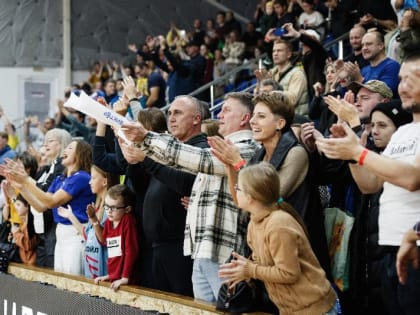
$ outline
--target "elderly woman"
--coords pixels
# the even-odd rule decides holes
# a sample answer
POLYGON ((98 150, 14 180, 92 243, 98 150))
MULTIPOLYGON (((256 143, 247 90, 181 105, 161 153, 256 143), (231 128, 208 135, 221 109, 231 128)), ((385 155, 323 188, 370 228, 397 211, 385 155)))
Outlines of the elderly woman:
MULTIPOLYGON (((63 173, 64 167, 61 163, 61 156, 64 150, 70 143, 72 139, 71 135, 66 130, 55 128, 48 131, 45 135, 43 147, 44 158, 47 164, 39 169, 35 177, 37 187, 46 192, 56 176, 63 173)), ((31 207, 31 211, 34 217, 34 227, 38 240, 36 265, 54 268, 54 251, 56 239, 55 235, 56 225, 52 216, 52 210, 50 209, 43 212, 39 212, 33 207, 31 207)))
POLYGON ((62 164, 65 168, 62 174, 56 176, 46 192, 39 188, 36 183, 26 174, 16 162, 8 160, 5 171, 7 178, 15 188, 19 189, 21 194, 28 202, 33 207, 39 212, 47 211, 48 209, 52 209, 54 221, 57 225, 56 232, 56 242, 54 254, 54 270, 70 274, 81 275, 83 272, 82 263, 84 247, 84 243, 83 239, 71 225, 70 221, 60 216, 56 211, 59 206, 71 207, 76 217, 82 224, 88 222, 88 218, 86 212, 86 206, 96 200, 92 193, 89 185, 92 156, 92 150, 90 145, 84 141, 77 140, 71 142, 64 150, 62 156, 62 164))

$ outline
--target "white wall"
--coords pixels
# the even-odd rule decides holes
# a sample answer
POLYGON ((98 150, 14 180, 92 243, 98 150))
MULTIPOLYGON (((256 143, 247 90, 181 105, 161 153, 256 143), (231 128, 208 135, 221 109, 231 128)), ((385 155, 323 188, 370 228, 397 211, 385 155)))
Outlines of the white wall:
MULTIPOLYGON (((25 81, 31 80, 34 82, 47 82, 51 83, 51 94, 49 107, 51 116, 56 112, 56 100, 64 97, 64 70, 61 68, 45 68, 41 69, 27 68, 0 68, 0 104, 3 108, 7 116, 13 121, 18 122, 24 118, 24 106, 23 83, 25 81)), ((73 74, 73 82, 80 83, 87 80, 88 76, 88 71, 75 71, 73 74)))
POLYGON ((56 100, 63 97, 64 86, 63 85, 63 72, 62 68, 47 68, 36 70, 32 68, 0 68, 1 73, 0 80, 0 102, 5 112, 11 120, 14 120, 23 118, 24 108, 23 82, 30 80, 34 82, 51 82, 50 112, 54 112, 56 107, 56 100))

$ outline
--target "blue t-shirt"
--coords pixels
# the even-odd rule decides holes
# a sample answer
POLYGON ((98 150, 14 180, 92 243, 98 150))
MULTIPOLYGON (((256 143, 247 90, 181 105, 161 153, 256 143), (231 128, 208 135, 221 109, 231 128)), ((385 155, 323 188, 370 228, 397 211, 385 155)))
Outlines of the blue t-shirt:
MULTIPOLYGON (((57 176, 49 187, 48 192, 53 193, 57 192, 60 189, 62 189, 73 197, 68 204, 61 205, 66 208, 70 205, 74 214, 81 223, 86 223, 88 219, 86 212, 87 205, 95 201, 95 197, 91 190, 89 183, 90 179, 90 174, 84 171, 80 170, 68 177, 61 175, 57 176)), ((54 222, 68 225, 72 224, 69 220, 61 216, 57 212, 57 208, 53 208, 53 212, 54 222)))
POLYGON ((388 86, 393 92, 394 98, 398 98, 398 92, 399 76, 398 78, 400 68, 400 64, 394 60, 390 58, 385 58, 381 63, 374 67, 368 65, 361 69, 361 73, 364 79, 363 83, 364 83, 370 80, 379 80, 385 82, 388 86))
POLYGON ((153 87, 159 87, 159 92, 158 99, 153 106, 156 107, 160 108, 165 106, 166 104, 165 98, 166 92, 166 83, 165 81, 159 72, 152 72, 149 76, 147 81, 147 85, 149 94, 150 96, 150 89, 153 87))
MULTIPOLYGON (((84 273, 87 278, 94 278, 108 274, 107 269, 107 247, 100 244, 96 237, 93 225, 89 222, 85 228, 85 234, 86 238, 84 258, 84 273)), ((104 211, 102 219, 100 223, 103 227, 107 217, 104 211)))

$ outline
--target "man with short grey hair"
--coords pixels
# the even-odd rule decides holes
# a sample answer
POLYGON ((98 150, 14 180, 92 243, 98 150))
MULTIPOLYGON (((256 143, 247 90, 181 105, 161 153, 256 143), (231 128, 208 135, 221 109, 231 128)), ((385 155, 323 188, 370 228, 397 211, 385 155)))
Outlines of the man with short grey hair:
MULTIPOLYGON (((147 156, 161 163, 180 168, 197 174, 192 190, 188 207, 185 230, 184 249, 184 255, 190 256, 194 259, 192 280, 194 292, 194 297, 215 303, 222 282, 218 275, 219 264, 224 263, 233 251, 243 252, 246 241, 246 232, 248 221, 248 216, 235 206, 229 188, 224 164, 213 155, 209 149, 203 149, 184 144, 169 135, 152 133, 146 130, 138 123, 131 122, 124 125, 125 133, 128 139, 141 146, 147 156)), ((221 111, 218 115, 219 121, 219 132, 224 138, 229 140, 239 148, 242 158, 249 160, 259 146, 252 138, 249 122, 253 109, 252 94, 239 92, 227 95, 221 111)))

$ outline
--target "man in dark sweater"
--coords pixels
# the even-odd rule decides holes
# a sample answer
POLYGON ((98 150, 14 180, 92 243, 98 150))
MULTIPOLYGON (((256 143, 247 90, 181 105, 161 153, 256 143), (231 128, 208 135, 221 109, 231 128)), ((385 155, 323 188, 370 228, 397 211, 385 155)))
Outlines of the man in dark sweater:
MULTIPOLYGON (((145 236, 152 247, 152 263, 151 270, 153 282, 152 288, 184 295, 193 296, 192 285, 192 258, 183 255, 183 246, 186 211, 180 199, 185 196, 190 196, 193 183, 195 179, 195 175, 165 166, 146 157, 142 162, 135 165, 150 175, 150 181, 144 197, 142 221, 145 236)), ((168 123, 169 131, 181 142, 202 148, 208 147, 206 136, 201 133, 201 121, 205 114, 203 106, 196 98, 188 96, 179 96, 172 103, 168 112, 168 123)), ((122 150, 130 164, 138 162, 130 159, 127 154, 128 147, 121 146, 122 150)))

